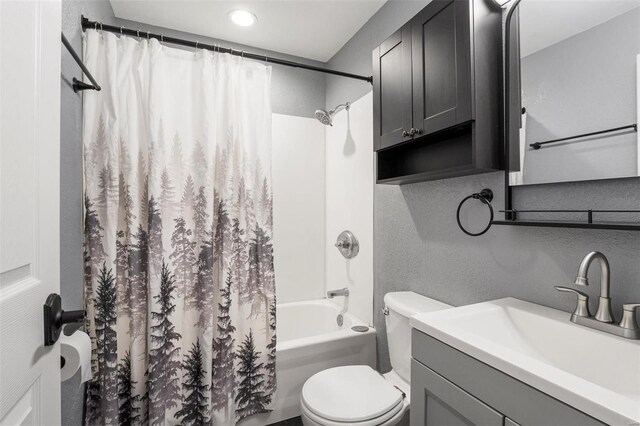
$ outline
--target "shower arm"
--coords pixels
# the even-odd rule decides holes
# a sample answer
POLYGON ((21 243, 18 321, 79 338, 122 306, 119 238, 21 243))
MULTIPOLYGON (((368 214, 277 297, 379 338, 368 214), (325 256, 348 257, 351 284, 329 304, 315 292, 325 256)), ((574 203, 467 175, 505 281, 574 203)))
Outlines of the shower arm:
POLYGON ((338 112, 343 109, 345 109, 348 111, 350 106, 350 102, 346 102, 346 103, 338 105, 336 108, 329 113, 332 116, 336 114, 338 112))

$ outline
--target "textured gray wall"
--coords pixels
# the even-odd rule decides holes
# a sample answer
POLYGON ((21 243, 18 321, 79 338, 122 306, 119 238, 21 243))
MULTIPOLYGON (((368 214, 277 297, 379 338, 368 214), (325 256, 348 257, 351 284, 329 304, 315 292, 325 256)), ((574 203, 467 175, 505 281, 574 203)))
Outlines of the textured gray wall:
MULTIPOLYGON (((77 64, 61 44, 62 65, 61 82, 61 216, 61 294, 65 309, 81 309, 83 305, 83 286, 82 187, 83 183, 82 158, 82 95, 74 93, 71 86, 71 79, 82 77, 77 64)), ((62 0, 62 30, 78 54, 82 55, 82 34, 80 24, 81 15, 106 24, 139 28, 172 36, 196 40, 209 44, 218 43, 226 46, 319 66, 324 64, 309 60, 234 44, 115 18, 109 0, 62 0)), ((324 74, 274 65, 272 76, 272 110, 276 113, 308 117, 313 117, 314 110, 325 106, 325 90, 326 84, 324 74)), ((81 425, 83 420, 84 390, 78 375, 62 385, 62 423, 66 426, 81 425)))
MULTIPOLYGON (((640 7, 532 54, 522 59, 521 73, 522 87, 522 105, 527 108, 527 136, 524 166, 524 184, 535 183, 570 181, 599 178, 638 176, 637 152, 638 148, 638 133, 631 131, 621 132, 549 146, 536 151, 527 149, 530 143, 626 125, 636 122, 637 56, 640 52, 640 7)), ((520 20, 527 21, 526 13, 520 13, 520 20)))
MULTIPOLYGON (((481 175, 399 186, 376 185, 374 201, 374 324, 378 332, 379 366, 383 372, 390 369, 383 316, 381 312, 384 294, 391 291, 411 290, 453 305, 461 305, 511 296, 569 311, 573 309, 574 300, 553 290, 554 285, 566 285, 571 282, 582 257, 591 250, 602 250, 609 258, 612 269, 612 292, 615 312, 619 315, 621 302, 640 301, 640 232, 621 231, 495 226, 485 235, 475 238, 467 236, 458 229, 455 218, 456 207, 462 198, 485 187, 493 188, 496 198, 493 204, 497 211, 503 206, 503 173, 481 175)), ((637 208, 640 203, 640 178, 520 187, 514 191, 515 203, 518 208, 605 207, 637 208)), ((371 51, 423 7, 428 1, 391 0, 329 61, 328 66, 363 74, 371 74, 371 51)), ((327 78, 327 104, 331 106, 347 97, 357 98, 371 88, 346 79, 327 78)), ((463 220, 473 229, 479 229, 489 219, 485 208, 474 202, 463 213, 463 220)), ((591 274, 593 284, 584 290, 594 297, 598 291, 598 273, 595 267, 591 274)), ((640 219, 636 216, 625 219, 640 219)))

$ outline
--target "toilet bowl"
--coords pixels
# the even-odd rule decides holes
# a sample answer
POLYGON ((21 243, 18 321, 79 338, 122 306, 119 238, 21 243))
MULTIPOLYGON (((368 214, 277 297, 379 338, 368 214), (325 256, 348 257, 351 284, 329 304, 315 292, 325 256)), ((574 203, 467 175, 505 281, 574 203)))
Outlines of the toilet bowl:
POLYGON ((392 370, 383 375, 368 366, 362 365, 341 366, 322 371, 309 378, 304 384, 300 398, 302 423, 306 426, 389 426, 398 424, 408 412, 410 407, 410 384, 411 332, 409 318, 416 314, 446 309, 451 306, 412 292, 395 292, 386 294, 384 300, 385 306, 384 310, 388 344, 392 370))

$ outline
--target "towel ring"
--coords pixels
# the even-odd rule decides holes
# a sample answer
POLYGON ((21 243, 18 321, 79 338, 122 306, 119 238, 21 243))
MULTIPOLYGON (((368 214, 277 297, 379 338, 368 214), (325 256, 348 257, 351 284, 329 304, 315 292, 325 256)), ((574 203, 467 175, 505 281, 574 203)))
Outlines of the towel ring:
POLYGON ((494 217, 494 213, 493 208, 491 205, 491 201, 493 200, 493 193, 491 189, 485 188, 481 192, 470 195, 466 197, 462 200, 458 206, 456 215, 457 223, 461 230, 466 234, 470 236, 478 236, 482 235, 488 231, 492 225, 494 217), (475 233, 470 232, 464 228, 460 220, 460 212, 463 205, 466 201, 473 198, 480 200, 484 204, 488 206, 490 213, 490 219, 488 225, 481 232, 475 233))

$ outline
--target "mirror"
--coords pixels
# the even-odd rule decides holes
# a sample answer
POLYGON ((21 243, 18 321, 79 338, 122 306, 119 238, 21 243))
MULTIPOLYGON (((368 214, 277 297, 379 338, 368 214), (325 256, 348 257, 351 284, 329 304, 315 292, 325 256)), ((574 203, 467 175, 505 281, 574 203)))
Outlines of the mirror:
POLYGON ((640 175, 640 151, 637 127, 640 105, 640 0, 521 0, 509 30, 512 45, 509 87, 509 143, 511 154, 510 185, 519 185, 631 177, 640 175))

